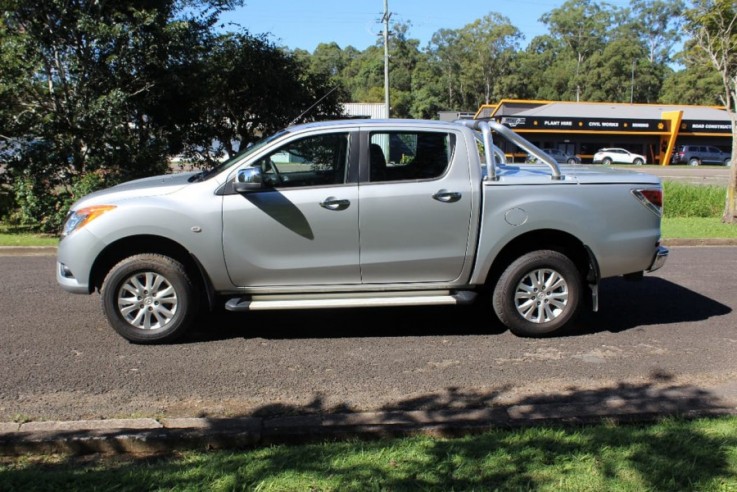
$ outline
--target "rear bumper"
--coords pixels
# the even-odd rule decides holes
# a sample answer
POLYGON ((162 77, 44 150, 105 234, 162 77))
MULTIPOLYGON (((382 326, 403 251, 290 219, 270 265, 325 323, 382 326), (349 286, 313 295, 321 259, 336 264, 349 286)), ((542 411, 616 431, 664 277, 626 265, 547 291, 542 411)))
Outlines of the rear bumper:
POLYGON ((659 246, 655 254, 652 262, 650 266, 646 271, 648 272, 652 272, 662 267, 665 263, 667 259, 669 252, 668 248, 664 246, 659 246))

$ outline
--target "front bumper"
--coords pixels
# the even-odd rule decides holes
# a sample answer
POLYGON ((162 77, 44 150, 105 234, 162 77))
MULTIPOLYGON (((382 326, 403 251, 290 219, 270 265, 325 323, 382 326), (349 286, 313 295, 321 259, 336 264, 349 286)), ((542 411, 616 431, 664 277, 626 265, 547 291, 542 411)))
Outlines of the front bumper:
POLYGON ((57 282, 65 291, 77 294, 89 294, 89 285, 85 283, 81 283, 78 279, 76 279, 70 269, 61 262, 57 261, 56 270, 56 276, 57 282))
POLYGON ((667 247, 660 245, 655 254, 652 262, 650 266, 646 271, 648 272, 652 272, 662 267, 665 263, 669 254, 669 251, 667 247))
POLYGON ((66 291, 78 294, 91 294, 90 276, 94 261, 103 249, 105 245, 85 227, 84 229, 77 231, 60 241, 57 250, 56 279, 60 287, 66 291))

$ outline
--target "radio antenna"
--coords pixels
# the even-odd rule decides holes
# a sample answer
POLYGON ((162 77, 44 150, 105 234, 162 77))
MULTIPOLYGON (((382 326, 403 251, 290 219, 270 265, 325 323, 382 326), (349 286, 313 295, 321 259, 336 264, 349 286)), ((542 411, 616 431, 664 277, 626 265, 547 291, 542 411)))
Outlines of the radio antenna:
POLYGON ((291 126, 297 123, 303 116, 309 112, 320 103, 324 99, 338 88, 338 86, 335 86, 308 108, 291 121, 287 126, 291 126))

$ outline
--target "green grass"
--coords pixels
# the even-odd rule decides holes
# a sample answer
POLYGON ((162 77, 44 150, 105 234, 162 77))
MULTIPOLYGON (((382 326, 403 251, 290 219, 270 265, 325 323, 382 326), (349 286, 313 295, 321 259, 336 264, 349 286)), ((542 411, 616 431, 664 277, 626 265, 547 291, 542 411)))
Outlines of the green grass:
POLYGON ((722 223, 720 218, 688 217, 676 217, 672 218, 664 217, 661 226, 663 239, 708 239, 723 238, 730 239, 737 238, 737 225, 728 224, 722 223))
POLYGON ((0 246, 16 246, 20 247, 29 246, 58 246, 58 238, 56 237, 42 234, 20 233, 0 233, 0 246))
POLYGON ((667 419, 653 425, 616 425, 611 423, 584 427, 543 427, 495 431, 453 439, 422 437, 376 441, 355 441, 291 446, 281 445, 246 451, 187 452, 169 457, 149 459, 122 458, 95 460, 83 462, 65 456, 5 459, 0 465, 0 489, 29 491, 50 490, 159 490, 350 491, 379 490, 450 490, 629 491, 737 491, 737 417, 693 420, 667 419))
POLYGON ((724 210, 726 195, 726 187, 715 185, 697 185, 671 181, 665 181, 663 185, 664 191, 664 216, 669 217, 720 217, 724 210))

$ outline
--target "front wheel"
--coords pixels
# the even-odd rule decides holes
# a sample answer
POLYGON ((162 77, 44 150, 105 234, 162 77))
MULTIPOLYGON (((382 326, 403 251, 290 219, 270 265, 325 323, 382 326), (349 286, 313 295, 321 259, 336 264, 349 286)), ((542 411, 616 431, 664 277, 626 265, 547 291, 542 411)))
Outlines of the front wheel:
POLYGON ((612 160, 611 158, 607 157, 603 159, 602 164, 605 165, 611 165, 613 161, 612 160))
POLYGON ((639 166, 643 165, 644 163, 642 159, 636 158, 633 162, 634 165, 639 166))
POLYGON ((106 277, 101 290, 103 310, 110 324, 121 336, 134 343, 154 343, 169 342, 183 335, 191 324, 198 308, 196 290, 183 265, 170 257, 154 254, 140 254, 124 259, 113 267, 106 277))
POLYGON ((525 254, 511 263, 501 275, 493 291, 493 306, 498 319, 515 334, 519 336, 530 337, 547 335, 562 329, 578 315, 582 294, 582 281, 580 273, 571 259, 556 250, 540 250, 525 254))

